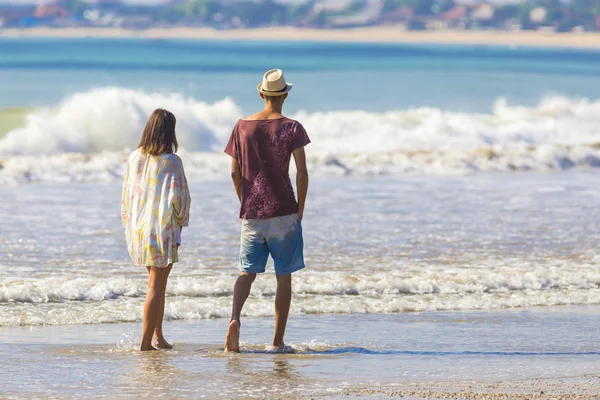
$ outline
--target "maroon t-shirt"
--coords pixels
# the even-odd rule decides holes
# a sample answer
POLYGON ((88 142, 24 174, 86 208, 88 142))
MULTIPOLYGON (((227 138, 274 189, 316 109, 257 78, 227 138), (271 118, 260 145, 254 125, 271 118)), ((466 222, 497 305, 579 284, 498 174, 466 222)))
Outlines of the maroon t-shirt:
POLYGON ((239 120, 234 129, 225 150, 227 154, 238 161, 241 167, 242 181, 241 191, 242 195, 240 218, 245 219, 264 219, 298 213, 298 206, 289 175, 289 163, 293 151, 310 143, 310 139, 302 125, 297 121, 287 118, 270 120, 239 120))

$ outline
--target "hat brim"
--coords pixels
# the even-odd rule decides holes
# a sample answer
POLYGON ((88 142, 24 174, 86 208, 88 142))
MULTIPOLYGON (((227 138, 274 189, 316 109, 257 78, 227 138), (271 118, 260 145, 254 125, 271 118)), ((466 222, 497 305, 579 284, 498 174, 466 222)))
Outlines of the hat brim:
POLYGON ((272 92, 274 91, 267 91, 263 90, 262 85, 263 87, 262 83, 257 86, 257 90, 262 94, 268 96, 280 96, 290 92, 293 88, 293 84, 289 83, 286 84, 286 88, 284 90, 280 91, 272 92))

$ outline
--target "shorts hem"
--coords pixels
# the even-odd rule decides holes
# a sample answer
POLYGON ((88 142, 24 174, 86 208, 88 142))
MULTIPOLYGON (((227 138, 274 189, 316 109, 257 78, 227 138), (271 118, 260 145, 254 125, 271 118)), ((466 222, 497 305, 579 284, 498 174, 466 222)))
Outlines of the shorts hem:
POLYGON ((265 269, 260 270, 246 267, 240 266, 238 268, 240 272, 250 273, 254 274, 258 274, 265 273, 265 269))
POLYGON ((305 266, 306 265, 302 264, 296 267, 281 271, 275 270, 276 276, 280 276, 292 274, 301 270, 305 268, 305 266))

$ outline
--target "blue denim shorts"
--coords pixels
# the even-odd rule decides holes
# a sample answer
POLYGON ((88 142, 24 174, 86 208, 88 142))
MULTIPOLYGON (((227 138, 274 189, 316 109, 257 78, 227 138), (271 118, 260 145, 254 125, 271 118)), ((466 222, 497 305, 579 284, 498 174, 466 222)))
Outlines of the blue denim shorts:
POLYGON ((276 275, 287 275, 304 268, 302 227, 297 214, 287 216, 256 220, 242 220, 240 258, 240 270, 249 273, 264 273, 269 254, 273 258, 276 275))

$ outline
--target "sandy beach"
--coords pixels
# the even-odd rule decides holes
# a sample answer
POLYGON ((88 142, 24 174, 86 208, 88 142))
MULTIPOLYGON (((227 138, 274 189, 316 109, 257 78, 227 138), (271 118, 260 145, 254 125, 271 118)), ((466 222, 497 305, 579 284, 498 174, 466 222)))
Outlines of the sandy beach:
POLYGON ((54 37, 76 38, 80 37, 123 38, 175 39, 256 40, 357 42, 453 44, 561 47, 600 49, 600 33, 553 33, 532 31, 514 32, 486 31, 407 31, 401 27, 368 27, 338 30, 325 30, 288 27, 233 30, 217 30, 210 28, 153 28, 145 30, 130 30, 118 28, 42 28, 20 29, 0 29, 0 37, 54 37))

